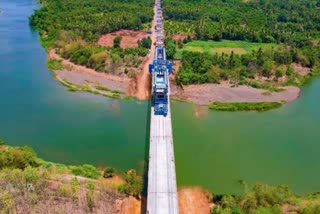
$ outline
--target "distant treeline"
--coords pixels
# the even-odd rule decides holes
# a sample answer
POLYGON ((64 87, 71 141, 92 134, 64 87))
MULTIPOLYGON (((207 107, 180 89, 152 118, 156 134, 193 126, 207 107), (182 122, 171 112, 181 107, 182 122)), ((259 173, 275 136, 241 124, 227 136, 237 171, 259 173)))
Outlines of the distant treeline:
POLYGON ((34 13, 30 18, 30 23, 39 30, 41 34, 47 33, 51 36, 55 36, 62 30, 71 31, 88 41, 92 41, 97 40, 101 34, 109 33, 121 29, 132 29, 136 30, 141 29, 143 23, 151 22, 153 15, 153 0, 129 0, 125 1, 119 0, 50 0, 41 0, 43 6, 34 13))
MULTIPOLYGON (((310 44, 311 38, 320 38, 320 14, 319 10, 320 4, 320 0, 312 0, 308 1, 298 0, 257 0, 259 1, 227 0, 163 0, 165 19, 171 21, 177 21, 177 29, 181 32, 182 22, 193 23, 193 29, 197 39, 204 40, 212 40, 219 41, 223 39, 234 40, 244 40, 252 42, 281 43, 285 43, 301 47, 310 44)), ((170 23, 171 27, 174 28, 174 24, 170 23)), ((187 28, 186 31, 191 32, 187 28)))

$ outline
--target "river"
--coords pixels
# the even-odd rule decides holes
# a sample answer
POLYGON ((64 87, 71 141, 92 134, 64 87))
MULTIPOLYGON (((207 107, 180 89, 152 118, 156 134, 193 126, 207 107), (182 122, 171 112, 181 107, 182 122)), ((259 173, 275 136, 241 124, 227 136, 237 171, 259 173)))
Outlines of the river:
MULTIPOLYGON (((52 73, 45 67, 46 53, 38 41, 38 33, 31 30, 27 19, 38 6, 33 0, 1 0, 0 5, 0 114, 0 135, 9 145, 28 145, 34 148, 40 157, 52 161, 73 164, 90 163, 99 166, 111 165, 122 171, 132 168, 142 171, 148 140, 148 122, 149 102, 115 100, 96 95, 79 92, 69 92, 59 83, 52 78, 52 73)), ((316 79, 302 89, 301 96, 298 100, 279 109, 264 113, 225 113, 209 111, 184 103, 172 102, 172 111, 177 177, 179 186, 199 185, 216 193, 237 193, 241 189, 237 182, 240 178, 250 183, 258 181, 270 184, 287 184, 298 193, 306 193, 320 191, 320 139, 319 123, 320 119, 320 79, 316 79), (200 118, 195 112, 200 112, 200 118)))

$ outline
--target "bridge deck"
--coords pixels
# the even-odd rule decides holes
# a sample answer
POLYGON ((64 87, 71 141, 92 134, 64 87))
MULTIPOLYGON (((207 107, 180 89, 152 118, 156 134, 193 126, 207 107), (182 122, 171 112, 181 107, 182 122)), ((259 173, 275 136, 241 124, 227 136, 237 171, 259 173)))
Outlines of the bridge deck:
POLYGON ((168 113, 167 117, 155 115, 153 113, 154 111, 152 107, 151 112, 150 139, 149 159, 148 182, 148 188, 147 211, 148 214, 177 214, 178 212, 177 190, 176 179, 174 155, 174 150, 172 132, 171 118, 170 103, 168 109, 168 113))

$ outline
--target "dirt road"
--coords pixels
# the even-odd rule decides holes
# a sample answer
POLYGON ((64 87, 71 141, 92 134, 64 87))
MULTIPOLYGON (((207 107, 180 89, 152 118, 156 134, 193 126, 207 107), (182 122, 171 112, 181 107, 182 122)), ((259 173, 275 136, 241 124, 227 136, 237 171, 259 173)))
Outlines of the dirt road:
POLYGON ((142 71, 138 74, 136 78, 131 81, 129 88, 129 94, 132 96, 136 97, 141 100, 145 100, 150 98, 151 96, 151 76, 149 73, 149 64, 152 63, 153 59, 154 59, 155 47, 154 43, 156 42, 156 33, 155 29, 156 23, 156 5, 154 8, 154 17, 152 23, 152 31, 151 38, 152 40, 151 51, 141 65, 142 71))

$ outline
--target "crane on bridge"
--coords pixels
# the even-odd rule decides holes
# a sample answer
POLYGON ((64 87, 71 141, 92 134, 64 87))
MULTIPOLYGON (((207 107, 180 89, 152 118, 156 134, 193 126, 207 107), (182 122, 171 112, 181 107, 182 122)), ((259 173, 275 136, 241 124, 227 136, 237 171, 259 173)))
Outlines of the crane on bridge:
POLYGON ((152 105, 154 108, 154 115, 160 115, 167 116, 168 110, 168 104, 169 82, 169 76, 172 72, 172 63, 166 59, 166 51, 163 44, 162 25, 162 12, 160 2, 157 2, 157 12, 156 16, 157 20, 157 24, 156 28, 157 36, 155 53, 155 57, 153 63, 149 65, 149 71, 152 75, 152 105))

